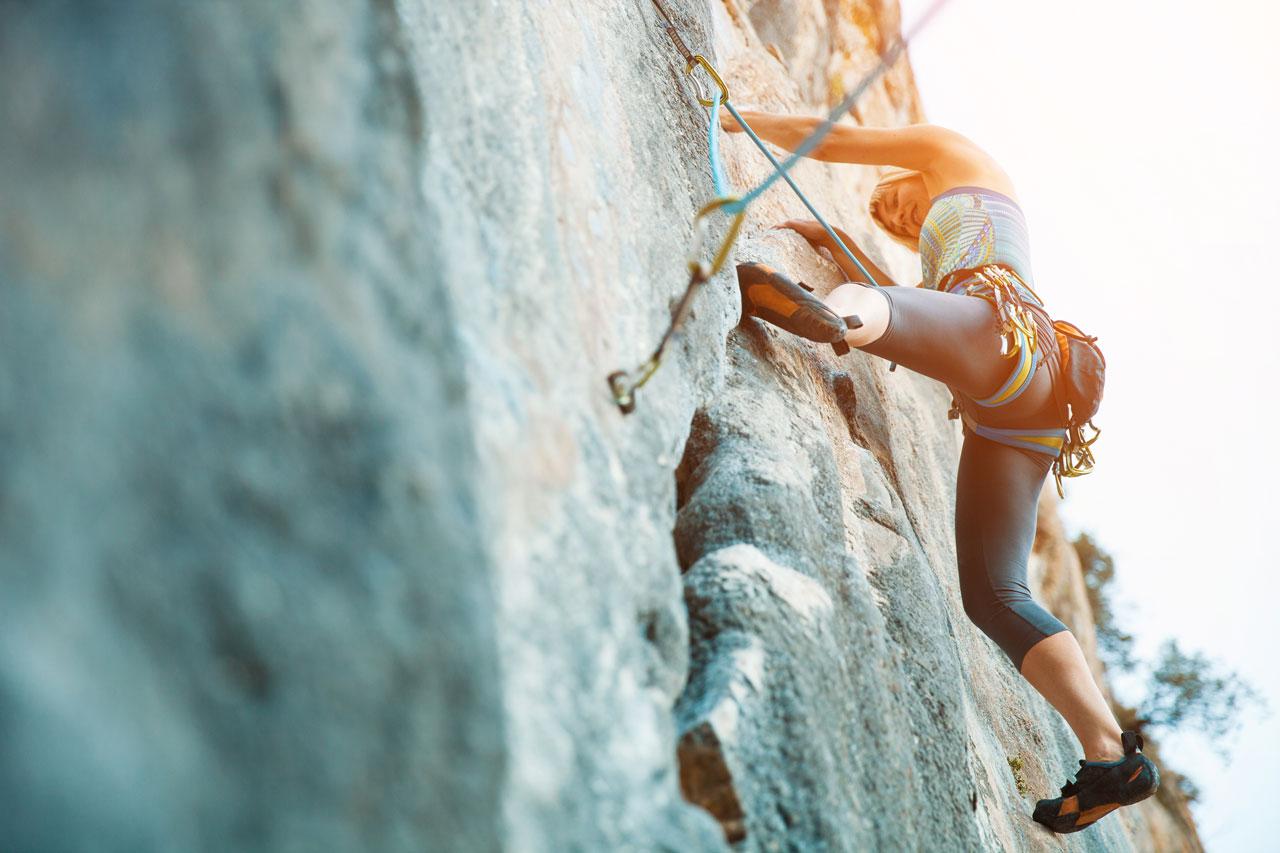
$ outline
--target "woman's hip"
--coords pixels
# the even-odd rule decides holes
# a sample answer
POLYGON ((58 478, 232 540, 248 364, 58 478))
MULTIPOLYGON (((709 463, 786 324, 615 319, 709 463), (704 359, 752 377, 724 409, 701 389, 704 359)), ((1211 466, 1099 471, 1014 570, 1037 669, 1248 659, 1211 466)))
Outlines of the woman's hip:
POLYGON ((882 290, 889 302, 889 323, 883 335, 858 349, 888 359, 949 386, 953 392, 969 399, 977 421, 996 425, 1033 418, 1051 425, 1057 422, 1050 371, 1057 368, 1057 360, 1041 349, 1047 345, 1056 346, 1051 323, 1039 307, 1033 314, 1036 332, 1034 342, 1026 336, 1019 337, 1026 345, 1008 352, 1001 336, 1002 326, 995 305, 980 297, 918 288, 889 287, 882 290))

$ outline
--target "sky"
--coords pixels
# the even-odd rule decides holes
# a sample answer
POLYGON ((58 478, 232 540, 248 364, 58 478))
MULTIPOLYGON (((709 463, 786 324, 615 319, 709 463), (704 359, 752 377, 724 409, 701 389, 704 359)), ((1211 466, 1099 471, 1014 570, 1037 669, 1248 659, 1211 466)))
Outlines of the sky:
MULTIPOLYGON (((1193 808, 1203 842, 1211 853, 1280 850, 1280 833, 1271 823, 1280 771, 1280 671, 1272 651, 1280 647, 1280 558, 1270 536, 1276 529, 1278 457, 1266 444, 1277 424, 1280 322, 1280 277, 1266 262, 1279 259, 1280 209, 1275 163, 1280 147, 1280 55, 1272 42, 1280 24, 1278 4, 1224 0, 1218 4, 1080 0, 1069 5, 1007 0, 952 0, 910 46, 911 60, 928 121, 958 130, 996 157, 1013 181, 1029 223, 1035 286, 1053 314, 1097 336, 1108 363, 1094 473, 1064 482, 1067 498, 1061 508, 1069 535, 1086 530, 1117 562, 1113 598, 1120 626, 1137 636, 1137 653, 1149 660, 1167 636, 1236 672, 1262 692, 1272 712, 1243 714, 1236 735, 1218 742, 1196 732, 1161 737, 1161 758, 1201 786, 1202 798, 1193 808)), ((902 0, 905 29, 925 10, 930 0, 902 0)), ((1137 700, 1134 682, 1116 681, 1121 700, 1137 700)))

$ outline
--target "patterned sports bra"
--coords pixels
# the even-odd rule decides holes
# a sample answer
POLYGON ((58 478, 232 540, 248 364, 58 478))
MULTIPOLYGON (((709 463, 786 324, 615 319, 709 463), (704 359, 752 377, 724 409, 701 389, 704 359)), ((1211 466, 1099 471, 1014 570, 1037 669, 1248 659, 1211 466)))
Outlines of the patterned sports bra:
POLYGON ((1013 199, 1001 193, 980 187, 962 186, 946 191, 935 198, 922 225, 919 243, 924 287, 936 289, 942 279, 956 270, 977 268, 989 264, 1001 263, 1013 268, 1029 287, 1034 287, 1031 271, 1028 229, 1022 210, 1013 199))

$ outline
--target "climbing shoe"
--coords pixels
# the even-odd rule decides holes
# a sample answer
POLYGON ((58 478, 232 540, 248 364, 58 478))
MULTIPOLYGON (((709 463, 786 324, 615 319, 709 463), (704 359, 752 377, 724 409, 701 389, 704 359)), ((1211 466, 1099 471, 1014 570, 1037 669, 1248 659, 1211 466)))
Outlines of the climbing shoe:
POLYGON ((1126 730, 1122 735, 1124 758, 1110 762, 1092 762, 1081 759, 1075 781, 1061 787, 1061 798, 1039 800, 1034 810, 1033 819, 1055 832, 1070 833, 1084 829, 1117 808, 1137 803, 1155 793, 1159 785, 1159 773, 1153 762, 1138 751, 1144 743, 1140 734, 1126 730))
POLYGON ((843 339, 848 327, 856 328, 863 325, 856 315, 842 319, 811 293, 811 288, 796 283, 764 264, 746 263, 737 265, 738 279, 745 311, 790 332, 814 341, 831 344, 840 356, 850 349, 843 339))

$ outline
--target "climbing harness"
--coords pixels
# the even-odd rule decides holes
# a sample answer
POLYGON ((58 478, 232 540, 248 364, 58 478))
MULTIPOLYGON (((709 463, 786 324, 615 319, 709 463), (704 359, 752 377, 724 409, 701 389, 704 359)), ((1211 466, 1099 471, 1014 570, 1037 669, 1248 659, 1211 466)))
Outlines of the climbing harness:
POLYGON ((975 433, 996 442, 1046 454, 1055 458, 1060 456, 1064 447, 1065 431, 1061 428, 999 428, 986 426, 978 423, 966 412, 961 411, 961 416, 968 427, 975 433))
MULTIPOLYGON (((1096 343, 1097 337, 1088 335, 1073 324, 1062 320, 1050 320, 1054 333, 1054 355, 1060 367, 1058 374, 1066 389, 1060 387, 1058 378, 1051 377, 1054 398, 1066 427, 1049 428, 999 428, 980 425, 961 406, 954 392, 948 418, 960 417, 973 432, 997 442, 1055 456, 1052 469, 1059 497, 1065 497, 1061 478, 1082 476, 1091 472, 1095 463, 1091 447, 1100 435, 1100 429, 1091 421, 1101 402, 1106 361, 1096 343), (1086 426, 1094 431, 1090 438, 1085 435, 1086 426)), ((1018 362, 1007 380, 990 396, 973 402, 988 409, 1003 406, 1017 398, 1029 385, 1036 368, 1047 355, 1042 349, 1032 311, 1043 308, 1043 301, 1010 265, 998 263, 954 271, 939 283, 938 290, 983 298, 995 305, 1001 326, 1001 354, 1007 358, 1017 356, 1018 362)))
POLYGON ((685 74, 693 80, 699 103, 710 109, 708 152, 716 198, 696 213, 694 247, 689 256, 689 279, 669 325, 649 359, 631 371, 619 370, 608 375, 608 382, 616 403, 625 415, 635 410, 635 393, 656 373, 668 344, 683 326, 696 290, 718 272, 725 262, 739 232, 748 206, 780 178, 784 179, 836 244, 864 275, 872 286, 881 286, 806 197, 788 173, 798 161, 815 149, 872 84, 894 65, 911 40, 948 0, 936 0, 905 35, 900 36, 882 56, 877 64, 785 161, 778 160, 730 102, 728 86, 705 57, 690 51, 660 0, 652 1, 663 20, 666 33, 685 61, 685 74), (773 172, 745 195, 733 195, 723 174, 718 142, 719 111, 723 105, 773 165, 773 172), (707 217, 718 210, 732 217, 726 234, 710 262, 702 260, 702 249, 709 226, 707 217), (710 94, 693 71, 700 67, 718 90, 710 94))
POLYGON ((973 402, 984 407, 993 408, 1009 404, 1025 390, 1043 357, 1038 347, 1037 330, 1028 303, 1043 307, 1043 302, 1011 266, 1004 264, 990 264, 974 269, 958 270, 944 278, 937 289, 956 294, 965 294, 985 299, 995 306, 1000 323, 1001 356, 1008 358, 1017 357, 1018 362, 1006 382, 990 396, 973 402))

